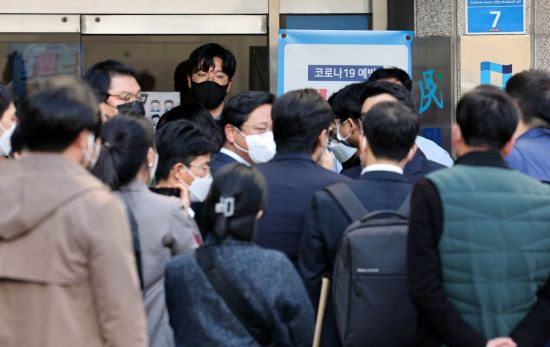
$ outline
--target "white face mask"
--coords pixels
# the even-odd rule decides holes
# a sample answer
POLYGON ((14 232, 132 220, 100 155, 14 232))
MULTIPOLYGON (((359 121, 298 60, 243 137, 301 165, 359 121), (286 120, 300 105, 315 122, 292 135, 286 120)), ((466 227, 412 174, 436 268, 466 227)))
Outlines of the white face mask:
POLYGON ((96 143, 96 137, 92 134, 90 132, 87 136, 87 147, 83 152, 83 156, 84 162, 89 170, 92 170, 97 162, 101 148, 101 145, 98 143, 96 143))
POLYGON ((213 180, 211 174, 204 177, 199 177, 194 175, 191 170, 186 167, 185 168, 190 174, 194 179, 191 185, 189 186, 184 183, 181 179, 180 182, 181 183, 188 187, 191 194, 191 202, 200 202, 204 201, 208 194, 213 180))
POLYGON ((345 163, 347 161, 356 153, 357 149, 353 147, 351 147, 341 142, 336 142, 334 141, 330 143, 329 147, 331 151, 339 162, 341 163, 345 163))
POLYGON ((247 135, 243 134, 240 130, 235 127, 235 128, 240 134, 244 136, 249 150, 242 148, 235 142, 235 146, 241 150, 248 153, 251 159, 255 163, 264 163, 269 161, 275 156, 276 152, 276 145, 272 131, 267 131, 263 133, 259 134, 247 135))
POLYGON ((0 124, 0 127, 4 130, 1 136, 0 137, 0 155, 3 156, 7 156, 10 154, 11 150, 11 138, 16 126, 14 122, 10 128, 6 129, 0 124))

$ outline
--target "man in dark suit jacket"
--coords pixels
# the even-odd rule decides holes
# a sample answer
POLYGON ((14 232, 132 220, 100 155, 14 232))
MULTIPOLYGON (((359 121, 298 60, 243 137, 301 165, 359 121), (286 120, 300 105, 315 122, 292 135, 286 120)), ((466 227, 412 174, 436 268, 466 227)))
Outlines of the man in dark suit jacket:
POLYGON ((334 183, 347 181, 348 178, 322 167, 318 164, 327 152, 328 130, 331 120, 331 113, 330 106, 315 90, 309 89, 290 91, 278 98, 273 105, 272 115, 273 121, 273 130, 277 148, 277 154, 272 161, 257 166, 266 179, 268 197, 263 217, 258 225, 256 242, 261 246, 278 250, 286 254, 292 262, 296 264, 303 227, 304 218, 310 204, 314 192, 334 183))
MULTIPOLYGON (((369 212, 380 210, 397 210, 413 187, 403 172, 406 162, 412 158, 416 150, 415 138, 419 128, 417 117, 412 110, 397 102, 382 102, 373 107, 364 116, 362 125, 363 133, 360 140, 359 149, 361 160, 365 165, 359 178, 347 183, 351 189, 369 212)), ((351 222, 338 204, 325 190, 315 193, 310 210, 307 215, 299 258, 299 269, 314 305, 318 305, 322 275, 333 272, 335 259, 343 232, 351 222)), ((322 346, 339 346, 340 342, 336 328, 332 306, 332 301, 329 296, 322 333, 322 346)))
MULTIPOLYGON (((399 84, 385 81, 369 82, 364 89, 361 99, 362 106, 361 111, 363 114, 369 111, 376 104, 383 101, 397 101, 408 107, 412 110, 415 110, 414 101, 411 94, 406 88, 399 84)), ((411 183, 414 184, 426 175, 432 172, 445 167, 445 166, 437 162, 428 159, 425 153, 421 149, 417 149, 416 153, 412 160, 408 162, 404 169, 404 173, 411 183)), ((362 169, 360 165, 356 165, 340 172, 344 175, 353 178, 359 177, 362 169)), ((340 128, 341 136, 347 136, 349 130, 344 126, 340 128)))
POLYGON ((220 151, 211 163, 212 174, 215 174, 220 168, 229 163, 236 162, 249 166, 255 163, 268 162, 275 154, 275 143, 273 139, 272 128, 271 110, 275 96, 269 92, 253 91, 247 91, 238 94, 228 100, 223 109, 221 120, 224 138, 224 144, 220 151))

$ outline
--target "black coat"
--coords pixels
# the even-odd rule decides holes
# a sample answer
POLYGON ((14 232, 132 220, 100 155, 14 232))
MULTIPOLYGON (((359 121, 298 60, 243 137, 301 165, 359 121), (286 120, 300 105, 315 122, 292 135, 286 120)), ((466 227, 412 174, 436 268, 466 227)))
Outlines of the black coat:
MULTIPOLYGON (((419 148, 412 160, 407 163, 404 168, 404 174, 413 185, 422 178, 428 174, 439 169, 445 168, 445 166, 433 161, 429 160, 419 148)), ((347 169, 342 170, 341 174, 354 179, 359 177, 361 173, 362 169, 360 165, 356 165, 347 169)))
POLYGON ((267 191, 267 203, 264 210, 264 215, 258 224, 256 241, 260 246, 278 250, 286 254, 295 265, 297 260, 305 216, 309 208, 314 193, 332 184, 349 181, 349 179, 332 171, 323 168, 311 159, 311 155, 303 153, 295 154, 277 154, 272 161, 257 166, 266 179, 267 191))
POLYGON ((211 170, 212 175, 213 175, 220 169, 224 166, 231 163, 237 162, 235 159, 228 155, 220 152, 216 154, 215 159, 214 157, 210 164, 211 170))

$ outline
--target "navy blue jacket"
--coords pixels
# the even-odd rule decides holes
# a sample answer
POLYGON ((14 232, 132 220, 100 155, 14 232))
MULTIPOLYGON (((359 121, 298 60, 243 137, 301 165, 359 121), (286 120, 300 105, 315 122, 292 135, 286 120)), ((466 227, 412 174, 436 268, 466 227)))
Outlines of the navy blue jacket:
MULTIPOLYGON (((311 346, 314 327, 314 313, 301 279, 294 268, 285 256, 279 252, 263 249, 250 242, 227 239, 223 244, 215 244, 209 238, 204 246, 204 251, 208 252, 214 257, 216 264, 232 284, 234 289, 240 292, 249 302, 261 319, 273 328, 273 335, 278 346, 311 346)), ((177 347, 193 346, 259 346, 217 293, 196 261, 194 253, 175 257, 167 264, 165 278, 166 298, 170 321, 173 330, 177 347)))
POLYGON ((314 193, 334 183, 350 181, 347 177, 321 167, 311 159, 311 155, 304 153, 287 153, 278 154, 268 163, 257 165, 258 169, 262 172, 266 180, 268 195, 263 217, 258 224, 256 241, 260 246, 278 250, 286 254, 292 262, 296 264, 303 229, 304 219, 314 193))
MULTIPOLYGON (((439 169, 446 168, 445 166, 436 162, 430 160, 426 158, 425 154, 419 149, 418 149, 413 159, 406 164, 404 170, 404 174, 413 185, 422 178, 428 174, 439 169)), ((341 174, 351 178, 357 178, 361 175, 362 167, 359 165, 343 170, 341 174)))
MULTIPOLYGON (((314 195, 310 210, 307 214, 299 257, 298 267, 312 301, 317 306, 320 294, 321 280, 324 273, 332 274, 336 256, 343 232, 350 223, 350 221, 338 204, 326 191, 319 191, 314 195)), ((357 179, 347 183, 366 209, 370 212, 381 210, 397 210, 402 204, 408 193, 412 190, 412 186, 404 175, 385 171, 372 171, 362 175, 357 179)), ((329 296, 323 327, 322 346, 339 346, 340 342, 335 324, 331 297, 329 296)))
POLYGON ((231 163, 238 162, 233 158, 224 153, 219 152, 221 153, 217 153, 215 158, 210 162, 211 174, 213 175, 221 168, 226 165, 231 163))

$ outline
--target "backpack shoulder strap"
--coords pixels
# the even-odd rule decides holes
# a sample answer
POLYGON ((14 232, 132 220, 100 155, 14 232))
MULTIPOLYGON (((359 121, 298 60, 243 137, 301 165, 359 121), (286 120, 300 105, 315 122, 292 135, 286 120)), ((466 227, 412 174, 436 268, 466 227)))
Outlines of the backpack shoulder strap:
POLYGON ((216 265, 212 256, 203 248, 198 248, 195 253, 195 257, 198 264, 215 290, 227 305, 230 310, 246 329, 255 340, 262 346, 269 345, 272 341, 271 331, 268 326, 258 316, 248 300, 239 293, 216 265))
POLYGON ((349 220, 352 221, 358 220, 365 215, 368 211, 363 205, 362 203, 348 185, 344 183, 338 183, 327 187, 324 189, 337 203, 343 210, 346 214, 349 220))
POLYGON ((400 215, 401 214, 406 217, 409 217, 410 213, 410 205, 412 192, 413 191, 409 192, 401 205, 397 211, 400 215))

